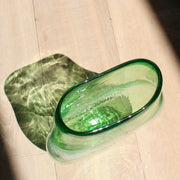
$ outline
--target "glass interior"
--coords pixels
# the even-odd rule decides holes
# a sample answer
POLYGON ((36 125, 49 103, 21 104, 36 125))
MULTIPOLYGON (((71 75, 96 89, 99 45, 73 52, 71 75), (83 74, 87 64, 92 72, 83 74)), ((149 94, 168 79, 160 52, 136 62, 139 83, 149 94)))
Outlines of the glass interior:
POLYGON ((83 132, 92 131, 101 128, 107 127, 111 124, 115 123, 125 117, 129 116, 145 106, 150 100, 153 96, 157 88, 158 82, 158 75, 153 65, 147 62, 135 62, 119 68, 114 68, 113 71, 109 71, 101 74, 101 75, 94 79, 89 81, 85 81, 83 84, 77 86, 73 89, 67 93, 62 102, 61 106, 60 113, 62 120, 67 127, 72 130, 79 132, 83 132))

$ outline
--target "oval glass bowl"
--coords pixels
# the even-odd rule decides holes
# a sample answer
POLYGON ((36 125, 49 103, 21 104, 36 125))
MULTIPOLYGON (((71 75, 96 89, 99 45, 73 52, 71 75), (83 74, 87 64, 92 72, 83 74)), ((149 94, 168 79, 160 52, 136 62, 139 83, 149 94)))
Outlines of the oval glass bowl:
POLYGON ((155 113, 160 105, 161 101, 162 77, 160 70, 156 64, 149 60, 143 59, 135 59, 137 60, 132 60, 117 66, 94 77, 79 83, 70 88, 62 97, 60 100, 55 113, 55 122, 52 130, 47 139, 47 149, 51 156, 56 159, 62 161, 71 160, 76 158, 100 145, 113 140, 113 138, 117 137, 142 124, 152 117, 155 113))

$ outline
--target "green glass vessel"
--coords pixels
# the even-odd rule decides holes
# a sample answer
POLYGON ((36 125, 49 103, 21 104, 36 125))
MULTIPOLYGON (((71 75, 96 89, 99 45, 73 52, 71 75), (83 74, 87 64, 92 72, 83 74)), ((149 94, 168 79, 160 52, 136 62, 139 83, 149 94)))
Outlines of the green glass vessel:
POLYGON ((162 98, 161 94, 162 84, 162 76, 160 70, 156 64, 149 60, 143 59, 136 59, 124 63, 84 81, 77 84, 72 87, 64 93, 59 102, 55 114, 55 123, 48 137, 46 145, 47 145, 47 149, 51 156, 57 160, 63 161, 75 159, 83 154, 91 151, 101 145, 111 141, 145 122, 155 114, 160 106, 162 98))

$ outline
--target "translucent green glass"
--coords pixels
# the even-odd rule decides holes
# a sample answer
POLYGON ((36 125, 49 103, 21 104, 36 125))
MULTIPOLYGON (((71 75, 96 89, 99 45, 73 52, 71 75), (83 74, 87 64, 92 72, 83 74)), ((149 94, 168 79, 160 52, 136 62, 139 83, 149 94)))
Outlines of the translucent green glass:
POLYGON ((53 157, 58 160, 71 160, 78 157, 83 153, 88 152, 100 145, 106 143, 132 129, 138 125, 141 125, 154 115, 158 108, 161 102, 162 75, 156 64, 149 60, 141 59, 136 59, 117 66, 94 77, 79 83, 67 90, 60 100, 56 110, 54 127, 48 137, 47 144, 47 149, 52 156, 53 157))

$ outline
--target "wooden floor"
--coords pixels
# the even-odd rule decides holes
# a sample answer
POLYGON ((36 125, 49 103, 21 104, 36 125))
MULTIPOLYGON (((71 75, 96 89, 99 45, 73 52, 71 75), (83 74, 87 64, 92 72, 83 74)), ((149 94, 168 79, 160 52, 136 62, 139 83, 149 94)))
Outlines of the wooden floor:
POLYGON ((8 176, 18 180, 118 180, 180 180, 180 116, 178 115, 180 108, 180 61, 177 56, 149 3, 147 0, 38 0, 17 0, 15 1, 5 0, 0 1, 0 20, 1 24, 0 33, 0 52, 1 56, 0 65, 0 124, 2 144, 6 149, 1 151, 0 168, 4 177, 8 170, 8 176), (121 63, 133 59, 140 57, 150 59, 157 63, 162 71, 164 80, 163 88, 164 102, 162 109, 154 119, 128 135, 124 137, 107 150, 97 154, 89 158, 78 160, 69 164, 60 164, 53 161, 46 152, 39 149, 30 142, 23 134, 17 123, 16 119, 10 104, 5 96, 3 88, 5 79, 12 71, 55 53, 62 53, 68 56, 78 64, 83 67, 93 71, 101 72, 121 63), (9 161, 5 160, 7 155, 9 161))

